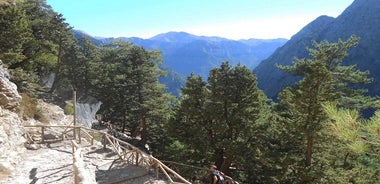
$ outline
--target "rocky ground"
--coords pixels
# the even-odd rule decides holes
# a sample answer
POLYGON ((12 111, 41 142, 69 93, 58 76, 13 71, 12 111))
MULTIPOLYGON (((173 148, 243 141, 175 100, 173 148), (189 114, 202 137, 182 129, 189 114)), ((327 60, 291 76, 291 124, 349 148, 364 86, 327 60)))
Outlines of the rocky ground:
MULTIPOLYGON (((7 184, 12 183, 17 184, 25 183, 36 184, 53 183, 62 184, 73 183, 73 159, 71 142, 68 140, 64 141, 60 141, 59 132, 63 132, 64 128, 55 128, 45 130, 45 135, 46 143, 42 144, 38 144, 41 137, 40 129, 32 128, 24 128, 23 125, 27 125, 44 124, 34 120, 23 120, 19 118, 17 114, 7 110, 2 110, 3 115, 0 118, 0 122, 4 122, 0 128, 0 143, 4 145, 0 150, 2 156, 0 160, 0 168, 3 168, 0 173, 0 184, 7 184), (36 144, 29 145, 24 137, 26 132, 34 140, 36 144), (24 148, 26 144, 33 148, 33 150, 24 148)), ((83 159, 85 166, 92 179, 98 183, 105 183, 135 176, 145 176, 123 183, 166 183, 163 181, 157 181, 152 179, 152 173, 149 174, 144 168, 132 166, 120 161, 115 161, 118 157, 109 146, 105 151, 101 143, 96 141, 92 146, 87 140, 83 138, 81 143, 83 159)), ((50 120, 48 124, 55 125, 70 125, 72 121, 72 117, 64 115, 62 109, 57 106, 48 103, 40 102, 39 108, 44 109, 44 116, 50 120)))
MULTIPOLYGON (((37 105, 41 122, 31 118, 24 116, 22 110, 20 111, 20 103, 22 98, 18 92, 15 84, 9 81, 9 74, 0 59, 0 184, 43 184, 47 183, 62 184, 73 183, 73 165, 72 144, 70 140, 61 141, 59 136, 64 130, 64 128, 50 128, 45 131, 45 140, 44 144, 40 144, 41 140, 41 130, 34 128, 28 128, 24 125, 72 125, 73 117, 65 115, 62 109, 55 105, 39 100, 37 105)), ((147 172, 144 168, 126 164, 125 162, 118 161, 115 153, 109 148, 103 149, 102 143, 96 142, 92 145, 84 139, 82 139, 82 155, 85 169, 89 174, 88 176, 93 183, 107 183, 134 176, 144 176, 124 183, 166 183, 163 181, 158 181, 152 180, 152 174, 147 172)))
MULTIPOLYGON (((0 182, 5 184, 12 183, 27 183, 40 184, 49 183, 62 184, 73 183, 73 168, 72 164, 73 162, 71 150, 71 144, 69 141, 50 143, 37 150, 27 150, 19 156, 23 158, 16 166, 13 173, 7 179, 0 182)), ((93 178, 95 178, 97 183, 106 183, 134 176, 146 175, 146 170, 143 168, 130 165, 124 162, 116 161, 117 157, 109 147, 105 151, 99 143, 92 146, 84 146, 82 151, 85 167, 89 172, 93 178)), ((152 175, 147 175, 132 181, 124 182, 125 183, 164 183, 166 182, 152 180, 152 175)))

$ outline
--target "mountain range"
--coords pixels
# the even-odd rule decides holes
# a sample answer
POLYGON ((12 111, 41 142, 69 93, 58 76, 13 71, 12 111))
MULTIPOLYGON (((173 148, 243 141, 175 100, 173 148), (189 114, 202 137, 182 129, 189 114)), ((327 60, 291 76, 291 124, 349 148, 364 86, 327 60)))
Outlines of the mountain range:
POLYGON ((358 46, 349 51, 349 56, 344 59, 343 64, 351 65, 354 64, 360 69, 370 71, 370 75, 373 79, 373 83, 363 86, 369 89, 369 94, 373 96, 380 95, 380 51, 380 0, 355 0, 342 14, 335 18, 323 15, 319 17, 304 27, 289 40, 283 39, 273 39, 269 40, 261 39, 234 40, 218 37, 214 37, 198 36, 183 32, 171 32, 160 34, 149 39, 145 39, 134 37, 106 38, 92 37, 80 31, 74 31, 74 35, 77 37, 87 36, 97 45, 105 44, 115 40, 125 40, 150 50, 155 49, 162 51, 162 55, 165 62, 162 68, 168 71, 168 75, 159 80, 168 86, 168 91, 178 96, 179 88, 183 85, 185 77, 192 72, 201 76, 207 78, 209 70, 217 66, 223 61, 230 61, 233 65, 239 62, 253 69, 259 80, 258 86, 272 99, 276 99, 278 93, 285 87, 293 84, 300 79, 279 70, 275 65, 291 65, 295 57, 300 58, 309 58, 306 48, 311 47, 313 40, 318 42, 325 40, 331 42, 335 42, 340 39, 345 40, 354 35, 359 36, 361 39, 358 46))
POLYGON ((138 46, 142 46, 147 49, 150 50, 156 49, 161 51, 165 63, 160 67, 167 71, 168 75, 160 79, 161 82, 167 85, 168 91, 178 96, 179 89, 183 86, 185 77, 189 75, 192 72, 205 78, 207 78, 209 71, 213 68, 220 65, 224 61, 228 61, 234 65, 240 62, 252 69, 258 65, 261 61, 269 56, 279 47, 286 43, 287 39, 256 39, 234 40, 218 37, 197 36, 184 32, 171 32, 160 34, 148 39, 133 37, 105 38, 91 36, 81 31, 75 30, 73 32, 75 37, 78 38, 85 36, 89 38, 93 43, 99 46, 117 40, 121 40, 131 42, 138 46))
POLYGON ((207 78, 210 69, 219 65, 223 61, 228 61, 235 65, 239 62, 253 69, 255 67, 264 59, 270 55, 279 47, 286 43, 287 39, 256 39, 234 40, 218 37, 197 36, 184 32, 171 32, 160 34, 148 39, 144 39, 136 37, 101 38, 97 37, 93 37, 77 30, 73 34, 78 38, 84 36, 88 37, 97 45, 106 44, 112 41, 119 40, 127 41, 150 50, 156 49, 162 51, 162 55, 165 62, 165 66, 182 75, 187 76, 192 72, 207 78))
POLYGON ((380 17, 380 0, 355 0, 343 13, 336 18, 325 16, 321 16, 307 25, 296 34, 284 45, 278 49, 270 56, 259 64, 254 70, 259 80, 259 87, 264 90, 269 97, 275 99, 278 93, 285 87, 293 84, 299 79, 281 71, 276 66, 276 64, 285 65, 291 65, 294 57, 301 58, 309 58, 306 47, 311 47, 312 40, 318 41, 326 40, 330 42, 335 42, 340 39, 344 40, 348 39, 351 35, 355 35, 361 38, 358 46, 350 50, 349 56, 344 59, 343 64, 350 65, 355 64, 360 70, 370 70, 370 75, 373 79, 373 83, 363 86, 369 89, 369 94, 375 96, 380 94, 380 17))

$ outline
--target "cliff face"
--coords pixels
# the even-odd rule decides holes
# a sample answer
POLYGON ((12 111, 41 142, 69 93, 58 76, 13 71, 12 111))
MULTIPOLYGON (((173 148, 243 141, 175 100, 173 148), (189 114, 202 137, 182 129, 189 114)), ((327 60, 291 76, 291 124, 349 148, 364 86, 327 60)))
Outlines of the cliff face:
POLYGON ((6 109, 2 109, 0 106, 0 180, 5 177, 11 173, 14 167, 21 159, 17 155, 25 150, 24 145, 25 140, 22 135, 24 131, 23 132, 22 125, 22 120, 17 114, 6 109))
POLYGON ((17 90, 17 86, 13 83, 9 81, 9 75, 8 71, 4 68, 3 64, 0 59, 0 107, 2 107, 6 109, 13 110, 18 106, 21 100, 21 96, 19 94, 17 90))
POLYGON ((11 111, 16 109, 21 101, 21 97, 17 91, 17 88, 15 84, 9 81, 9 74, 0 61, 0 179, 11 173, 14 166, 18 161, 17 153, 21 152, 25 149, 23 145, 24 141, 22 134, 23 134, 22 125, 22 119, 16 113, 11 111))
POLYGON ((289 40, 285 45, 278 49, 270 57, 265 60, 255 69, 259 82, 259 87, 264 90, 268 97, 275 98, 279 92, 286 86, 294 84, 298 79, 283 72, 276 68, 275 64, 286 65, 290 65, 295 57, 300 58, 307 58, 308 54, 305 47, 311 47, 312 40, 318 41, 327 40, 331 42, 336 42, 339 38, 344 40, 355 34, 361 38, 359 46, 350 50, 350 55, 344 60, 344 64, 356 64, 360 70, 369 70, 371 74, 370 76, 374 78, 374 83, 363 87, 369 88, 370 95, 380 95, 380 69, 380 40, 380 0, 355 0, 341 15, 334 19, 326 16, 321 16, 306 26, 289 40))

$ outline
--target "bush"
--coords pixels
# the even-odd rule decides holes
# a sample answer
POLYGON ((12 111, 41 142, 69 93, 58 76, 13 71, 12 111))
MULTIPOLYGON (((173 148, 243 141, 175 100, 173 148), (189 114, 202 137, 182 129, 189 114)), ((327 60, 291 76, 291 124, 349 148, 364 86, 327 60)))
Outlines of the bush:
POLYGON ((35 98, 31 97, 25 93, 21 93, 22 99, 20 103, 20 109, 19 107, 20 113, 20 114, 24 119, 31 118, 35 119, 43 123, 48 123, 48 120, 44 114, 42 109, 38 108, 38 100, 35 98))
POLYGON ((43 123, 47 123, 49 122, 48 120, 41 109, 37 109, 37 111, 35 113, 33 118, 43 123))
POLYGON ((34 118, 37 111, 37 106, 38 102, 37 99, 33 98, 28 95, 24 93, 21 93, 22 99, 20 103, 20 114, 25 118, 34 118))
POLYGON ((64 113, 67 115, 73 115, 74 113, 74 109, 73 105, 67 103, 64 108, 64 113))

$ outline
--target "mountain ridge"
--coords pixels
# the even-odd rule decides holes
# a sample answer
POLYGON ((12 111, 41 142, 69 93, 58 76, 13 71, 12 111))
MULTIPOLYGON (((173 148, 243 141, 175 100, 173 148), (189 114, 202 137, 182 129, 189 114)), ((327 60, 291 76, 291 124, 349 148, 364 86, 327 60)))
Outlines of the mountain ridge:
POLYGON ((199 36, 184 32, 170 32, 159 34, 148 39, 133 37, 104 38, 89 36, 82 31, 74 30, 75 37, 78 38, 86 36, 95 44, 99 46, 117 40, 121 40, 131 42, 138 46, 142 46, 148 50, 152 50, 156 49, 161 51, 164 62, 160 67, 168 72, 167 76, 161 77, 160 81, 167 86, 169 92, 177 96, 179 95, 179 89, 184 86, 185 80, 185 76, 187 76, 192 72, 205 78, 207 78, 209 71, 213 68, 220 65, 224 61, 229 61, 233 65, 241 63, 253 69, 264 59, 274 52, 278 47, 283 45, 287 40, 282 38, 272 39, 258 39, 254 38, 250 39, 235 40, 214 36, 199 36))
MULTIPOLYGON (((105 44, 115 40, 129 41, 139 46, 142 46, 147 49, 154 49, 161 50, 166 66, 173 69, 175 71, 179 71, 181 75, 186 76, 193 72, 207 78, 208 70, 209 70, 224 61, 228 60, 233 64, 240 62, 248 67, 253 68, 257 66, 259 62, 267 57, 276 49, 284 44, 288 40, 283 38, 269 39, 258 39, 254 38, 248 39, 235 40, 214 36, 199 36, 184 32, 166 32, 146 39, 135 37, 122 37, 112 38, 114 37, 99 39, 90 35, 76 34, 75 35, 91 37, 91 40, 95 39, 94 43, 98 45, 105 44), (195 62, 199 64, 204 64, 204 66, 200 65, 192 66, 185 66, 183 70, 179 68, 181 62, 187 63, 195 62), (188 53, 186 49, 192 50, 197 52, 188 53), (177 52, 185 53, 185 55, 178 55, 177 52), (190 53, 194 58, 189 58, 190 53), (172 57, 173 53, 176 57, 172 57), (252 57, 245 57, 249 55, 252 57), (198 47, 198 49, 192 47, 198 47)), ((74 30, 74 32, 82 32, 83 31, 74 30)))
POLYGON ((311 47, 312 39, 318 42, 325 40, 331 42, 335 42, 341 39, 345 40, 354 35, 359 36, 361 39, 358 46, 350 50, 349 56, 344 59, 343 64, 348 65, 356 64, 360 70, 370 70, 370 77, 374 78, 373 84, 362 86, 369 89, 371 95, 380 95, 380 89, 375 86, 380 86, 380 72, 375 69, 380 67, 380 31, 380 1, 374 0, 356 0, 336 18, 324 16, 319 17, 307 25, 296 34, 284 45, 278 49, 270 56, 264 60, 254 69, 259 81, 258 86, 270 97, 275 99, 279 91, 285 87, 294 84, 298 78, 285 73, 276 68, 276 64, 285 65, 291 65, 294 57, 303 58, 308 58, 307 47, 311 47))

